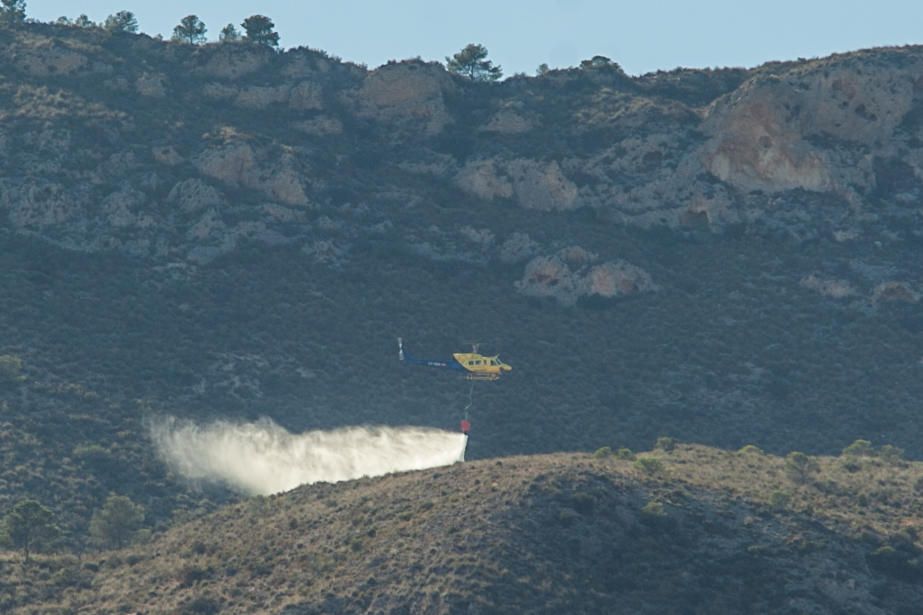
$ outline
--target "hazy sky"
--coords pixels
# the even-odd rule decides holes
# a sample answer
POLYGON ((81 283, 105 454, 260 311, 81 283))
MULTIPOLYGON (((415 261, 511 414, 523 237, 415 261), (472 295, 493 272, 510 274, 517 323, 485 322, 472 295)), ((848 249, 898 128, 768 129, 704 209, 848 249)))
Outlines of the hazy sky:
POLYGON ((121 9, 135 12, 143 32, 168 36, 180 18, 191 13, 199 16, 208 26, 210 39, 227 23, 239 24, 248 15, 259 13, 273 18, 283 47, 305 45, 374 67, 393 59, 416 57, 441 61, 471 41, 484 44, 507 75, 520 71, 530 73, 543 61, 553 67, 567 67, 598 54, 612 58, 631 74, 678 67, 753 66, 769 60, 818 56, 865 47, 923 42, 923 2, 917 0, 776 0, 756 2, 745 0, 647 0, 625 1, 581 0, 300 0, 157 0, 27 0, 29 16, 45 21, 85 13, 96 22, 121 9))

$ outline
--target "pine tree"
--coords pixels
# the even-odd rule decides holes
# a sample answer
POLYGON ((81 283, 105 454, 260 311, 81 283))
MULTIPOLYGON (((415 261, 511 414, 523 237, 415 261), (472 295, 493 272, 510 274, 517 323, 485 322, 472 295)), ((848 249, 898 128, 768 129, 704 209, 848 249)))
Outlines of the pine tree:
POLYGON ((25 0, 0 0, 0 22, 11 23, 20 23, 25 20, 26 12, 26 4, 25 0))
POLYGON ((205 43, 207 29, 204 23, 195 15, 188 15, 182 19, 178 25, 174 28, 171 40, 178 42, 193 44, 205 43))
POLYGON ((230 43, 239 42, 241 39, 241 35, 234 25, 229 23, 219 32, 219 42, 226 43, 230 43))
POLYGON ((54 538, 59 532, 58 528, 54 525, 52 512, 35 500, 29 499, 24 499, 19 501, 7 515, 4 521, 4 539, 14 547, 22 550, 25 561, 29 561, 32 550, 38 546, 54 538))
POLYGON ((246 40, 254 43, 271 47, 278 47, 279 43, 279 35, 274 30, 275 26, 271 19, 262 15, 254 15, 247 18, 241 25, 246 33, 246 40))
POLYGON ((133 13, 129 11, 120 11, 115 14, 107 17, 103 25, 106 30, 113 32, 136 33, 139 27, 138 21, 133 13))
POLYGON ((74 25, 78 27, 84 28, 88 28, 97 27, 97 24, 91 20, 89 18, 86 14, 80 14, 74 21, 74 25))
POLYGON ((502 77, 502 67, 494 66, 492 60, 487 60, 488 50, 483 45, 471 43, 451 57, 446 57, 447 69, 451 72, 466 77, 475 81, 496 81, 502 77))

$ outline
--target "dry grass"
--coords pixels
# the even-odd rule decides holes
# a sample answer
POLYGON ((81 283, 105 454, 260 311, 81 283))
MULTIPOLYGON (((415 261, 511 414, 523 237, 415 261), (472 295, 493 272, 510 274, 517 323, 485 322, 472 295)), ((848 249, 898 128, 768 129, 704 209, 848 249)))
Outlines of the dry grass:
MULTIPOLYGON (((889 545, 920 551, 915 527, 922 511, 913 487, 923 476, 923 464, 902 462, 891 466, 871 457, 850 470, 841 458, 819 458, 810 482, 795 484, 785 471, 785 459, 756 452, 730 452, 701 446, 677 445, 674 450, 645 453, 642 458, 657 458, 663 467, 653 473, 629 459, 564 454, 491 460, 339 484, 304 487, 284 495, 246 500, 171 530, 144 547, 103 554, 89 567, 100 567, 89 590, 67 590, 50 596, 84 612, 113 612, 124 609, 146 612, 279 612, 286 608, 344 612, 387 611, 392 608, 451 613, 473 608, 492 614, 513 603, 526 612, 663 612, 687 601, 702 605, 691 612, 738 612, 734 608, 771 609, 785 604, 795 579, 820 581, 826 574, 840 575, 861 589, 886 584, 894 596, 884 601, 897 607, 911 596, 923 597, 923 586, 907 580, 906 561, 891 569, 873 559, 889 545), (782 507, 773 495, 781 491, 790 496, 782 507)), ((821 612, 840 612, 847 598, 835 594, 812 597, 821 612)))

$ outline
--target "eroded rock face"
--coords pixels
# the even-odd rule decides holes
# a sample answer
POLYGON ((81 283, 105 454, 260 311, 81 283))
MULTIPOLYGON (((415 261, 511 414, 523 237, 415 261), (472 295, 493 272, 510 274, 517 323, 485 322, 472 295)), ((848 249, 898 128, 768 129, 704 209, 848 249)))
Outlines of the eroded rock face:
POLYGON ((7 214, 14 228, 27 231, 42 231, 48 228, 79 220, 85 214, 85 210, 67 189, 60 184, 36 180, 30 180, 18 186, 5 185, 0 187, 0 205, 7 214))
POLYGON ((454 180, 457 186, 466 192, 485 200, 492 200, 496 198, 509 198, 513 196, 513 186, 511 180, 499 171, 496 163, 491 160, 476 160, 468 163, 459 171, 454 180))
POLYGON ((207 149, 200 154, 195 161, 196 166, 202 174, 220 181, 233 187, 241 185, 248 185, 253 181, 255 169, 257 165, 254 149, 247 142, 231 142, 207 149))
POLYGON ((657 291, 658 287, 646 271, 621 259, 598 264, 592 264, 599 258, 576 245, 549 256, 536 256, 526 266, 522 279, 515 284, 516 289, 523 295, 552 298, 562 305, 573 306, 582 298, 598 297, 608 299, 645 292, 657 291))
POLYGON ((180 164, 184 160, 175 147, 167 145, 169 146, 156 146, 152 148, 152 157, 159 163, 170 166, 174 166, 180 164))
POLYGON ((544 162, 526 159, 519 159, 510 161, 480 160, 469 162, 455 175, 454 182, 463 190, 482 199, 491 200, 498 198, 515 198, 518 204, 524 208, 548 211, 573 209, 579 206, 579 192, 575 184, 565 176, 557 161, 544 162))
POLYGON ((502 263, 509 264, 514 264, 523 262, 536 255, 539 250, 539 245, 526 233, 518 232, 514 232, 500 245, 498 257, 502 263))
POLYGON ((229 80, 233 80, 250 75, 265 67, 274 52, 261 46, 253 45, 226 44, 201 50, 199 57, 203 63, 195 69, 196 73, 209 77, 229 80))
POLYGON ((357 94, 359 116, 419 131, 427 135, 437 135, 452 120, 446 108, 443 95, 454 88, 451 78, 439 64, 418 62, 406 62, 385 65, 368 74, 357 94))
MULTIPOLYGON (((234 221, 257 221, 266 228, 245 231, 270 241, 273 231, 324 242, 331 237, 359 242, 395 214, 407 221, 392 228, 394 242, 417 246, 424 257, 471 263, 529 264, 536 275, 519 281, 522 291, 563 297, 568 304, 577 296, 615 296, 651 288, 646 278, 608 254, 581 264, 551 248, 584 240, 579 236, 553 237, 541 230, 543 221, 577 209, 593 210, 585 221, 630 226, 721 231, 730 226, 765 235, 861 242, 902 233, 922 235, 915 212, 923 196, 923 51, 916 48, 877 50, 731 72, 694 71, 635 79, 597 68, 554 71, 542 78, 518 77, 498 84, 475 84, 451 75, 438 64, 415 61, 392 63, 371 71, 306 48, 279 53, 249 45, 178 46, 148 37, 126 38, 126 45, 105 45, 103 33, 42 29, 36 24, 0 35, 0 57, 7 58, 7 78, 0 77, 0 160, 4 169, 2 203, 11 227, 26 232, 57 232, 91 246, 126 246, 130 234, 134 251, 168 237, 184 237, 192 219, 213 230, 188 236, 217 247, 215 220, 224 221, 226 233, 242 233, 234 221), (338 223, 328 229, 297 216, 309 209, 338 223), (442 206, 460 215, 451 225, 440 219, 442 206), (167 96, 190 105, 164 105, 167 96), (428 234, 428 225, 443 226, 442 233, 428 234), (99 224, 97 239, 90 240, 92 224, 99 224), (99 74, 99 87, 83 87, 99 74), (162 115, 162 128, 146 121, 162 115), (899 218, 907 229, 888 225, 899 218)), ((860 292, 819 275, 800 280, 803 287, 839 299, 860 292)), ((898 272, 862 283, 862 293, 889 279, 903 279, 898 272)), ((189 246, 172 246, 176 254, 187 254, 189 246)), ((897 292, 881 290, 882 300, 897 292)))
POLYGON ((293 86, 288 84, 273 86, 248 86, 241 89, 219 83, 211 83, 206 85, 203 93, 209 98, 221 100, 232 100, 236 106, 247 109, 264 110, 274 105, 286 105, 293 109, 300 111, 317 111, 323 109, 323 88, 317 83, 309 81, 303 81, 293 86))
POLYGON ((284 85, 277 86, 249 86, 239 91, 235 100, 235 105, 249 109, 265 109, 274 104, 283 104, 288 102, 290 90, 290 86, 284 85))
POLYGON ((825 278, 816 274, 811 274, 802 278, 799 284, 803 287, 817 292, 825 296, 836 299, 842 299, 856 296, 858 293, 857 289, 847 280, 839 279, 825 278))
POLYGON ((877 285, 873 290, 872 299, 875 303, 886 302, 918 303, 921 295, 911 287, 907 282, 899 281, 888 281, 877 285))
POLYGON ((546 163, 525 159, 511 161, 509 167, 516 197, 520 205, 525 208, 549 211, 575 209, 578 205, 578 191, 576 185, 563 174, 557 160, 546 163))
POLYGON ((877 66, 863 70, 859 57, 849 60, 829 59, 791 70, 780 76, 757 77, 711 106, 703 127, 712 137, 699 153, 705 168, 721 180, 741 189, 775 192, 797 189, 846 193, 857 187, 865 191, 872 187, 874 179, 868 164, 819 144, 825 141, 879 147, 892 136, 896 128, 913 106, 920 65, 917 59, 904 66, 877 66))
POLYGON ((101 207, 106 223, 110 226, 117 229, 132 228, 146 228, 153 227, 156 223, 155 219, 145 212, 146 196, 141 192, 128 188, 123 188, 107 196, 101 203, 101 207))
POLYGON ((264 157, 258 154, 249 143, 242 141, 231 141, 205 150, 194 161, 198 169, 202 174, 222 182, 231 187, 243 186, 261 192, 271 199, 289 205, 306 206, 309 202, 301 176, 296 168, 297 162, 291 155, 284 155, 272 164, 267 164, 264 157))
POLYGON ((300 82, 292 88, 289 96, 289 106, 295 110, 304 111, 318 111, 323 109, 323 88, 318 82, 304 80, 300 82))
POLYGON ((525 133, 533 129, 534 123, 532 119, 513 109, 502 109, 495 114, 482 129, 483 131, 504 134, 520 134, 525 133))
POLYGON ((224 203, 224 199, 218 190, 198 178, 190 178, 177 183, 168 194, 167 201, 177 205, 183 212, 192 213, 211 208, 220 208, 224 203))
POLYGON ((306 120, 298 121, 292 127, 302 133, 313 136, 320 136, 337 135, 343 133, 343 127, 342 122, 335 118, 322 116, 306 120))
POLYGON ((720 179, 742 189, 780 191, 798 188, 815 191, 831 190, 833 184, 831 175, 822 157, 809 146, 797 138, 784 133, 763 104, 735 113, 722 128, 727 133, 712 144, 712 149, 705 150, 705 163, 708 170, 720 179))
POLYGON ((612 261, 593 266, 583 278, 581 290, 584 296, 596 296, 609 299, 622 296, 658 290, 651 277, 646 271, 623 260, 612 261))

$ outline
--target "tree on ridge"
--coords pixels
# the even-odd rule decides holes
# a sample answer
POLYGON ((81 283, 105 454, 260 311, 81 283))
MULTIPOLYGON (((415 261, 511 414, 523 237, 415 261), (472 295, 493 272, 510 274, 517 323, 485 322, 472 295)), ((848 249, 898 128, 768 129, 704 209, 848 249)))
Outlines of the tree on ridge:
POLYGON ((26 12, 26 0, 0 0, 0 22, 11 23, 20 23, 25 20, 26 12))
POLYGON ((108 16, 103 24, 105 30, 112 32, 137 33, 139 28, 138 22, 133 12, 123 10, 108 16))
POLYGON ((241 39, 241 35, 234 25, 229 23, 219 32, 219 42, 226 43, 230 43, 239 42, 241 39))
POLYGON ((279 43, 279 34, 274 31, 275 26, 272 20, 268 17, 261 15, 252 15, 244 20, 242 26, 246 34, 246 40, 253 43, 270 47, 278 47, 279 43))
POLYGON ((171 40, 178 42, 182 42, 192 44, 200 44, 205 42, 206 38, 205 34, 207 31, 206 25, 195 15, 188 15, 182 19, 178 25, 174 28, 171 40))
POLYGON ((502 69, 499 65, 495 66, 492 61, 487 59, 488 51, 483 45, 471 43, 451 57, 446 57, 447 69, 451 72, 468 78, 475 81, 496 81, 502 77, 502 69))

